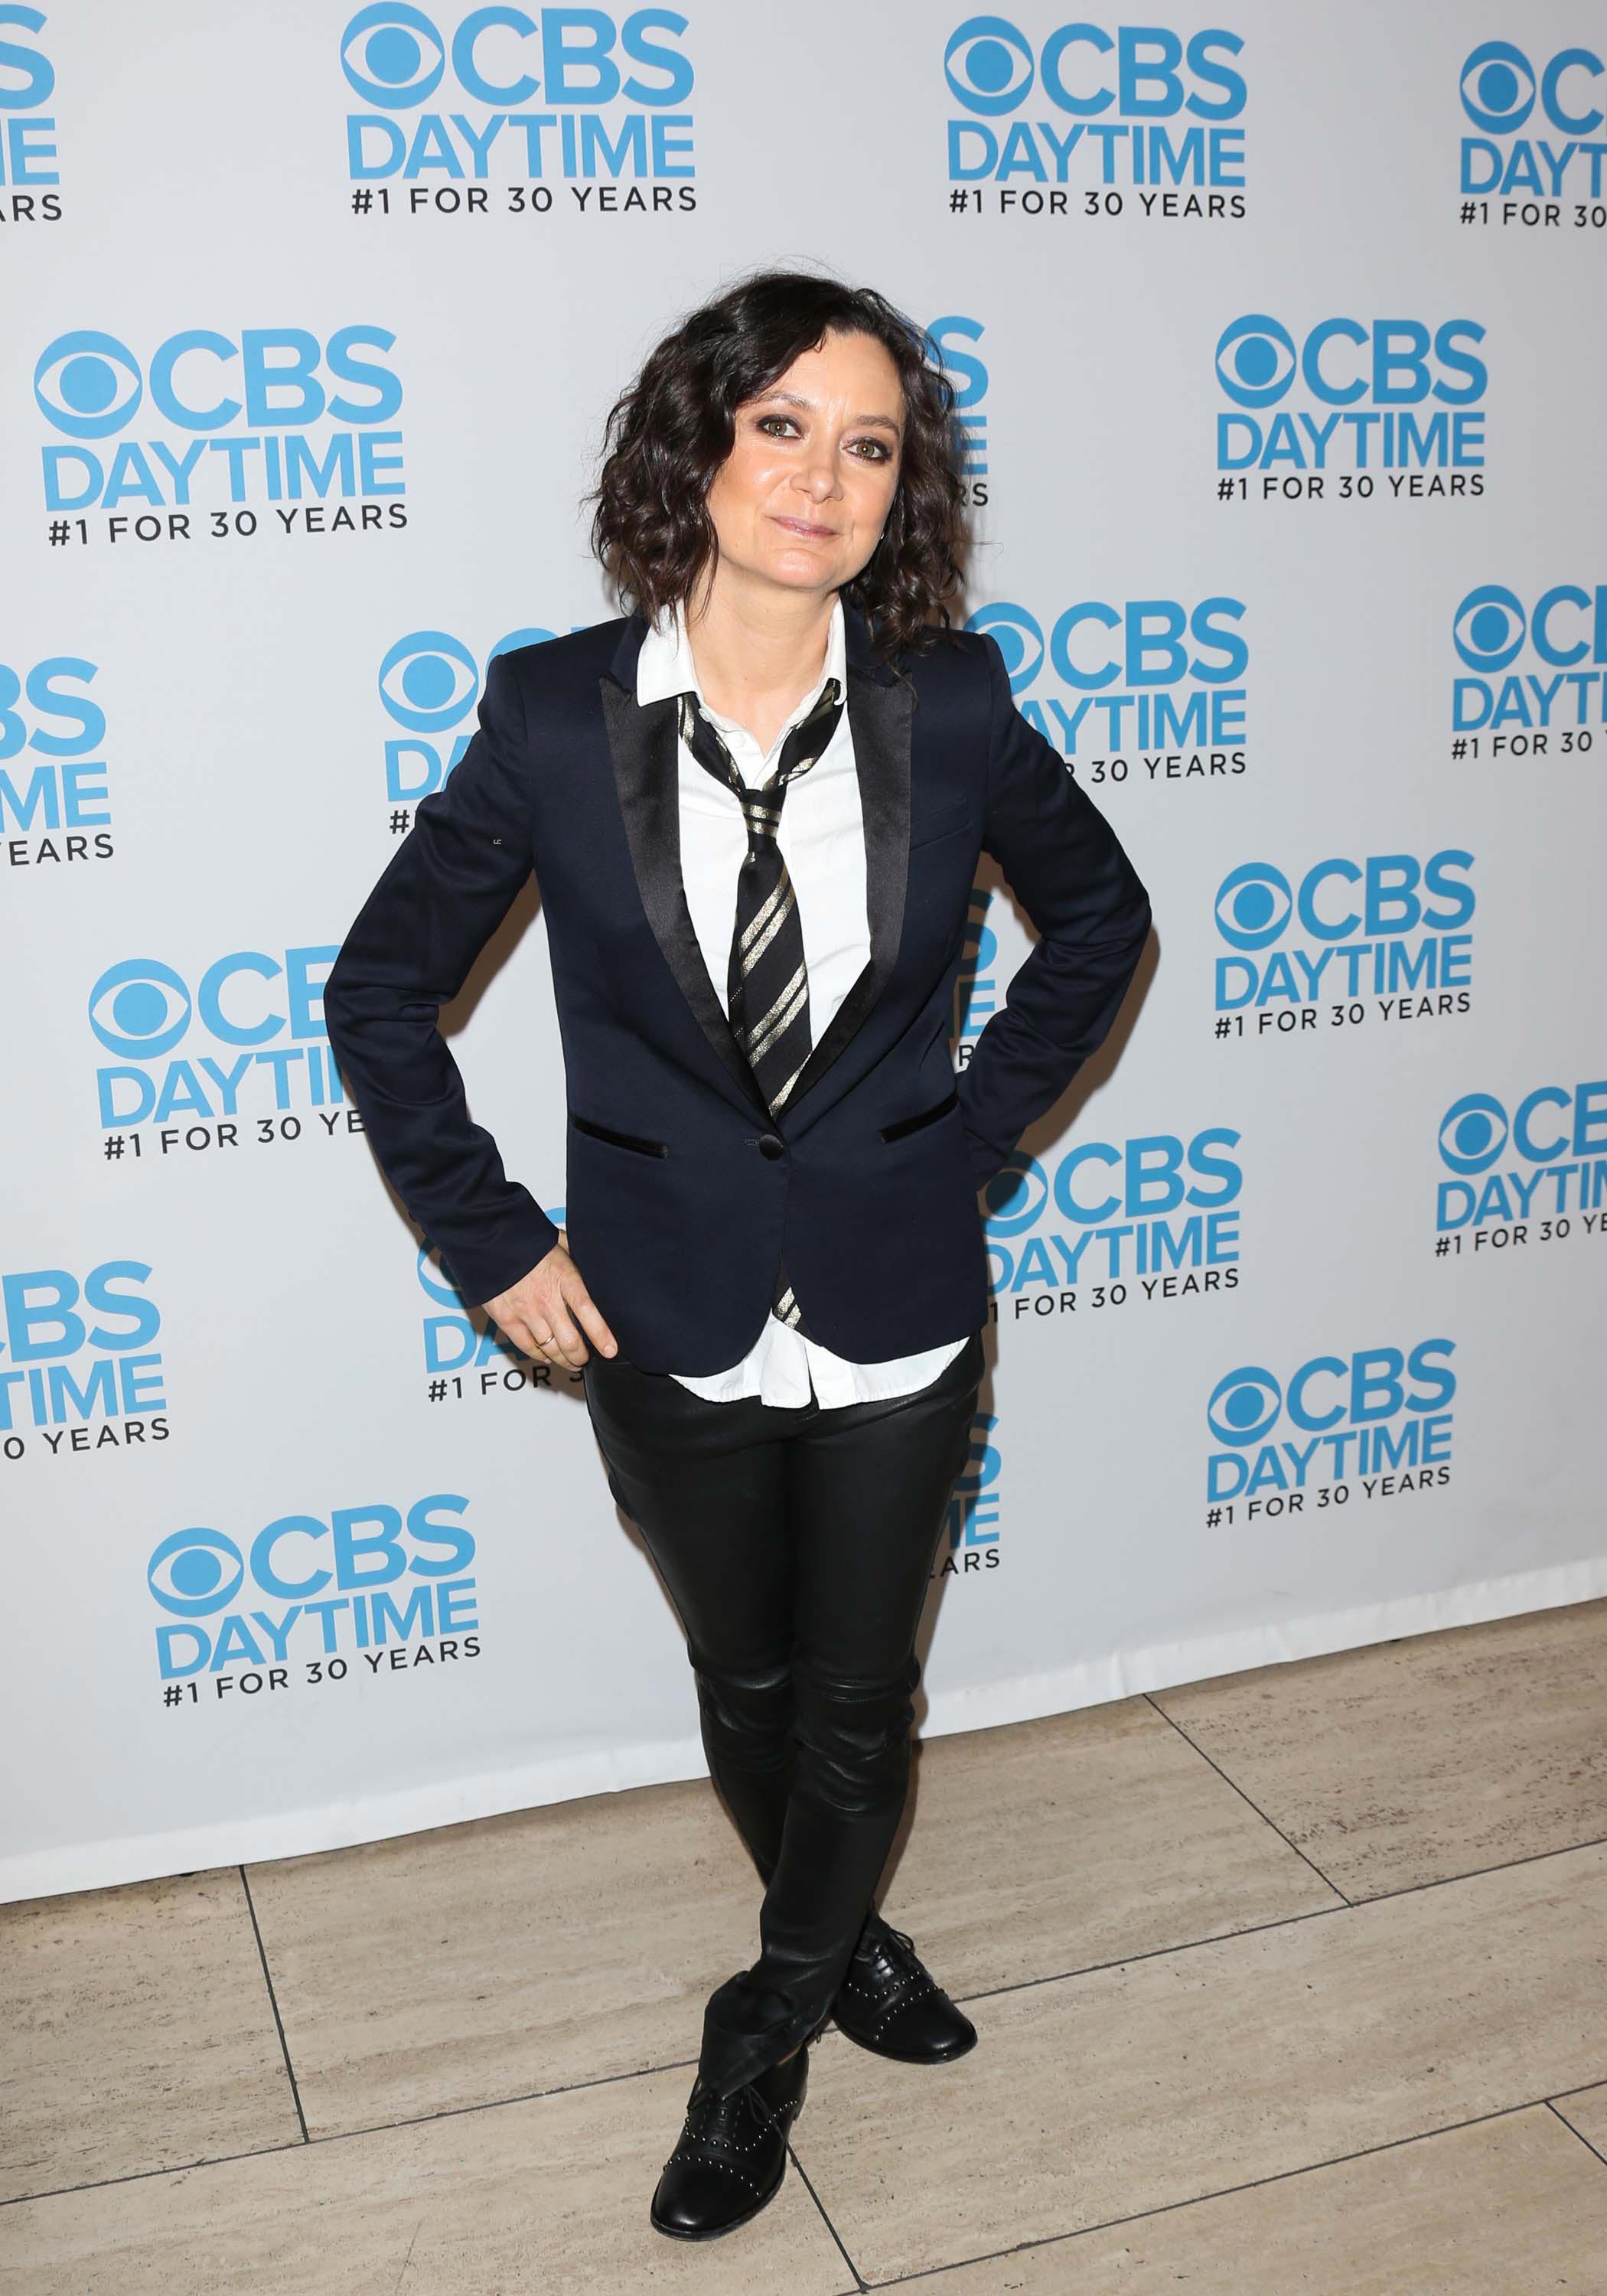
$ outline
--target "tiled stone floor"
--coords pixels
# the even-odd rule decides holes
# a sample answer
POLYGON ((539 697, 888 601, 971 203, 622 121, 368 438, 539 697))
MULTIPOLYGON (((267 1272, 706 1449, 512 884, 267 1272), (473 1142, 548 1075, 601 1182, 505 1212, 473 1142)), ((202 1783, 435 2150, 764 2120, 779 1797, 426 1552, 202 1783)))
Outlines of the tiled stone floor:
POLYGON ((751 1956, 756 1882, 708 1784, 644 1789, 335 1853, 0 1908, 0 2288, 32 2296, 258 2295, 498 2296, 506 2291, 827 2296, 908 2281, 950 2296, 1511 2296, 1607 2290, 1607 1603, 1597 1602, 1213 1681, 1064 1718, 932 1742, 919 1752, 914 1821, 884 1903, 980 2027, 981 2046, 948 2070, 897 2067, 824 2036, 782 2194, 750 2226, 693 2248, 652 2233, 646 2198, 681 2120, 706 1993, 751 1956))

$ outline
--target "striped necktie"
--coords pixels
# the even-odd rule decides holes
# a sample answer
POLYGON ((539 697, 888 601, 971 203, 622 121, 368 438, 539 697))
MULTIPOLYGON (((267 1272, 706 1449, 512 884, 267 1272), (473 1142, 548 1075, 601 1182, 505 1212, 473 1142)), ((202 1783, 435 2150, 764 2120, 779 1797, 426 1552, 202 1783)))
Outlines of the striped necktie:
MULTIPOLYGON (((694 693, 683 693, 678 704, 680 738, 701 766, 738 796, 747 829, 748 851, 738 874, 735 918, 727 972, 727 1010, 734 1031, 772 1115, 780 1114, 812 1048, 808 978, 799 906, 777 836, 787 785, 816 763, 831 741, 844 707, 839 682, 829 676, 817 701, 784 740, 778 766, 758 789, 747 784, 720 734, 700 711, 694 693)), ((778 1273, 772 1311, 785 1324, 809 1337, 783 1267, 778 1273)))

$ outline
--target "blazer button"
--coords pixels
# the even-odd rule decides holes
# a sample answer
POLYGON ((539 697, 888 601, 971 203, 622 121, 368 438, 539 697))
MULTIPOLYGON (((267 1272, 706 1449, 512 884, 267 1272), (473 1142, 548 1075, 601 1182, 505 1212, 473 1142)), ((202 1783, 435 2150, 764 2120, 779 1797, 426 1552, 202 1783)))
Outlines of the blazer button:
POLYGON ((762 1154, 767 1159, 773 1160, 785 1153, 783 1140, 775 1135, 768 1133, 758 1137, 757 1144, 762 1154))

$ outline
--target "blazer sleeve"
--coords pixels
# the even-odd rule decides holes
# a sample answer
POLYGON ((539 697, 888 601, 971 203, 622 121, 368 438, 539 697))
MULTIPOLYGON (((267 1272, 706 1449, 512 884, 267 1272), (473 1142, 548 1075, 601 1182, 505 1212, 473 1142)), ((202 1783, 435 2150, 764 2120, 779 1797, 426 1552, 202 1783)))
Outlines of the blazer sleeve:
POLYGON ((463 1077, 438 1025, 439 1009, 455 996, 533 868, 529 754, 522 704, 508 660, 499 656, 488 667, 475 735, 443 787, 417 804, 414 824, 349 930, 323 990, 327 1030, 347 1091, 358 1110, 380 1167, 467 1301, 480 1305, 525 1275, 561 1237, 526 1187, 507 1178, 496 1142, 468 1113, 463 1077))
POLYGON ((1003 654, 992 636, 983 634, 990 686, 988 773, 982 844, 997 860, 1040 937, 1009 986, 1004 1004, 985 1024, 956 1086, 977 1186, 1000 1171, 1029 1125, 1051 1107, 1109 1031, 1139 962, 1152 919, 1147 893, 1111 825, 1085 792, 1054 745, 1015 709, 1003 654))

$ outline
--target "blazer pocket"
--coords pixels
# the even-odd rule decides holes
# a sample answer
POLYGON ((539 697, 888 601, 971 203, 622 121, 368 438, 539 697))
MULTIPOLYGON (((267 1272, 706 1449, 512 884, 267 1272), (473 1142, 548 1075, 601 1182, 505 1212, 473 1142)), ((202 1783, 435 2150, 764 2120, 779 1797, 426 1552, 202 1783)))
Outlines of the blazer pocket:
POLYGON ((957 1086, 954 1086, 940 1101, 925 1110, 896 1121, 890 1125, 881 1128, 880 1136, 884 1143, 891 1143, 939 1119, 958 1105, 957 1086))
POLYGON ((968 808, 965 799, 961 798, 926 817, 918 834, 912 837, 910 850, 914 852, 947 835, 955 833, 967 825, 968 808))
POLYGON ((666 1156, 670 1152, 668 1144, 652 1139, 609 1128, 571 1111, 569 1116, 570 1124, 582 1134, 639 1153, 656 1156, 666 1156))

